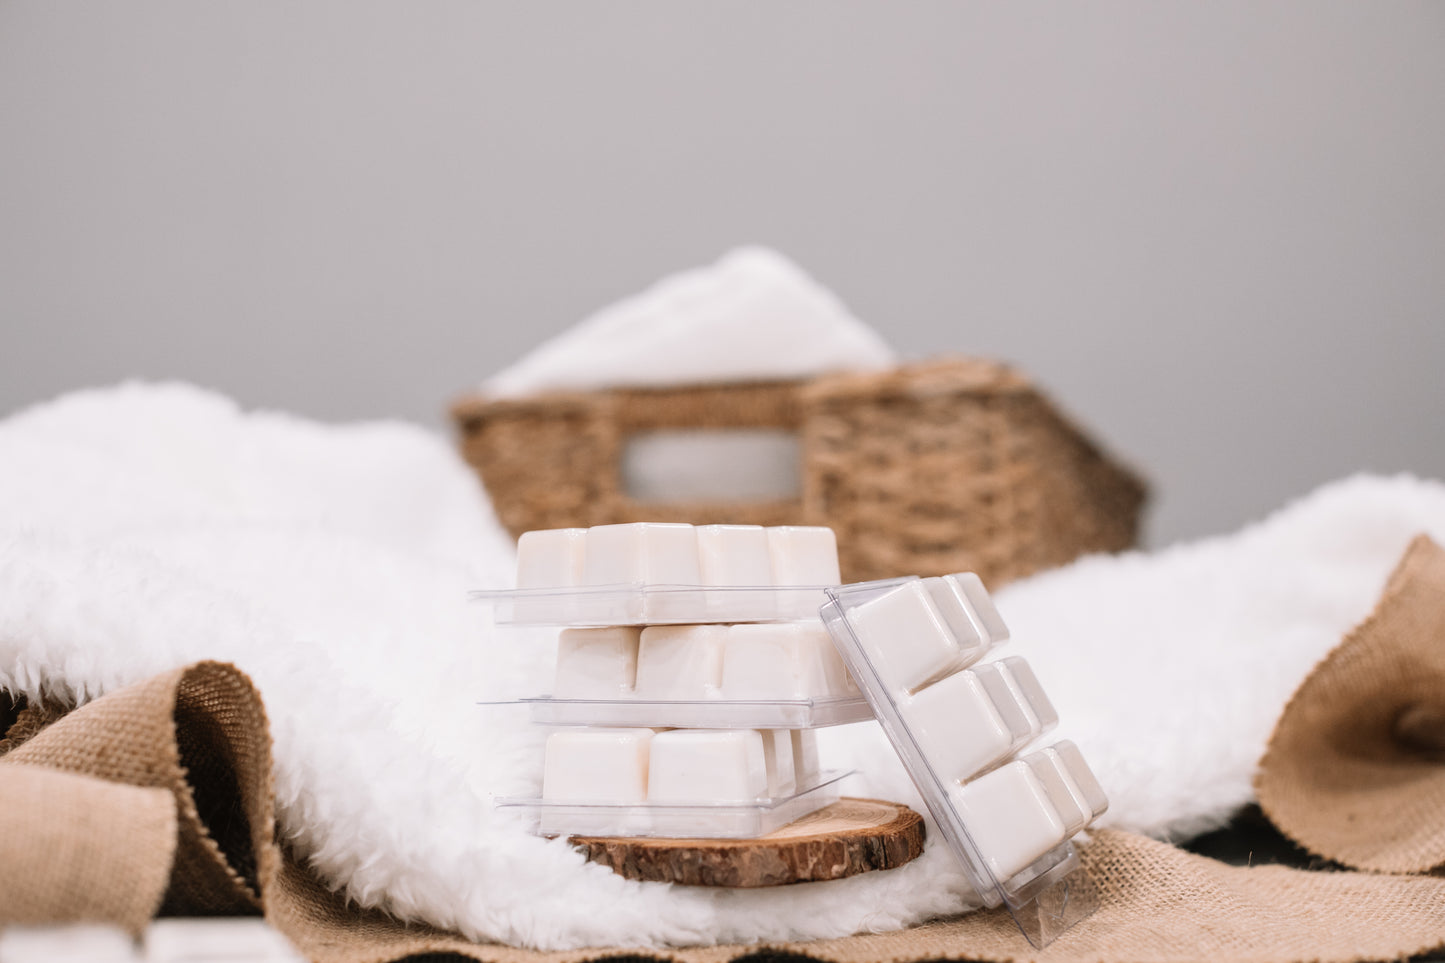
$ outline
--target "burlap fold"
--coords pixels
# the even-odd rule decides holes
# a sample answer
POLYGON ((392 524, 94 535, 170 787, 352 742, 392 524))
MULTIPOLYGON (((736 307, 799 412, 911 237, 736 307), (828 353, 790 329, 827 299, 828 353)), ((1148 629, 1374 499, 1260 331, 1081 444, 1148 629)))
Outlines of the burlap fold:
POLYGON ((205 662, 167 673, 102 698, 62 717, 0 757, 0 765, 37 766, 135 786, 168 790, 172 797, 176 835, 168 853, 150 852, 171 869, 163 909, 167 915, 224 915, 259 911, 259 872, 275 872, 274 818, 269 731, 261 701, 248 679, 231 665, 205 662))
POLYGON ((0 763, 0 923, 35 925, 86 922, 112 924, 137 935, 159 911, 171 874, 171 860, 177 828, 176 808, 169 792, 37 767, 0 763))
POLYGON ((1445 864, 1445 659, 1445 550, 1422 535, 1414 541, 1389 581, 1378 608, 1318 665, 1287 704, 1272 736, 1256 780, 1256 795, 1271 821, 1307 850, 1354 868, 1395 873, 1423 872, 1445 864))
MULTIPOLYGON (((350 906, 277 845, 267 724, 259 699, 245 676, 230 666, 202 663, 104 697, 40 729, 14 733, 0 772, 0 924, 87 919, 138 927, 164 896, 167 912, 263 912, 316 963, 380 963, 439 955, 504 963, 568 963, 630 953, 625 947, 546 953, 480 943, 350 906), (20 898, 14 880, 45 881, 20 898)), ((765 948, 840 963, 958 959, 1118 963, 1201 960, 1345 963, 1399 958, 1445 946, 1445 877, 1235 867, 1133 835, 1102 831, 1082 852, 1103 897, 1100 910, 1041 952, 1029 947, 1004 912, 975 913, 898 932, 765 948)), ((1445 551, 1417 542, 1401 566, 1374 615, 1325 660, 1290 703, 1265 759, 1259 790, 1268 812, 1296 838, 1318 852, 1374 868, 1436 866, 1444 823, 1439 755, 1431 744, 1445 669, 1445 551)), ((766 949, 755 945, 630 952, 685 963, 722 963, 766 949)))

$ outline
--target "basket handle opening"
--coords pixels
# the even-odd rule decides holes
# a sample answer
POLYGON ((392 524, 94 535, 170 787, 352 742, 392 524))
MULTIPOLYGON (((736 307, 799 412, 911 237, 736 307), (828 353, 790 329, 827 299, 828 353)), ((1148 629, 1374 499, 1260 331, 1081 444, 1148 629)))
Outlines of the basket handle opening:
POLYGON ((802 459, 800 439, 794 430, 772 427, 657 429, 633 432, 623 439, 620 463, 621 484, 626 497, 640 503, 724 502, 798 499, 801 493, 802 459))

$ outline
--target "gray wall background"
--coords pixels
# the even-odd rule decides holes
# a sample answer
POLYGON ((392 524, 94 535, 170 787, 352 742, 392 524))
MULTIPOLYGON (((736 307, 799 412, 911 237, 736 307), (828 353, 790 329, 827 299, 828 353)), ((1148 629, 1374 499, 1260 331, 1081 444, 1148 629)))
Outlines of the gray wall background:
POLYGON ((254 405, 335 420, 395 416, 441 426, 449 399, 598 306, 743 241, 769 244, 789 253, 909 356, 967 351, 1014 361, 1156 483, 1154 543, 1230 529, 1321 482, 1361 468, 1445 476, 1445 390, 1445 5, 1434 3, 1015 4, 803 2, 526 3, 233 0, 0 0, 0 413, 74 388, 134 377, 191 379, 254 405))

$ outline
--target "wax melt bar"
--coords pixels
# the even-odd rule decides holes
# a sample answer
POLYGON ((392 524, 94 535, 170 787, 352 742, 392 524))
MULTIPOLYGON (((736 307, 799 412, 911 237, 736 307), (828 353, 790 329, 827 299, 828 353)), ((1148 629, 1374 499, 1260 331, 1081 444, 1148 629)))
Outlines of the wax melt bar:
MULTIPOLYGON (((825 628, 817 621, 728 624, 713 623, 571 628, 560 631, 552 694, 513 701, 532 705, 534 721, 548 725, 622 727, 655 727, 791 729, 829 726, 867 720, 873 716, 825 628)), ((1001 692, 1010 692, 1001 674, 996 683, 1001 692)))
POLYGON ((631 523, 524 533, 518 544, 518 580, 516 589, 473 591, 472 597, 496 603, 496 624, 554 624, 572 627, 792 620, 813 617, 823 600, 821 588, 839 583, 836 540, 831 530, 823 527, 722 525, 695 526, 670 523, 631 523))
POLYGON ((994 646, 1007 639, 1009 632, 975 575, 936 578, 903 578, 829 588, 821 615, 844 660, 935 819, 941 835, 955 853, 985 906, 1007 905, 1031 941, 1038 947, 1093 910, 1094 902, 1068 838, 1102 813, 1108 801, 1075 747, 1065 742, 1016 759, 1018 751, 1057 723, 1058 716, 1026 660, 1016 657, 979 661, 994 646))
POLYGON ((710 525, 697 527, 678 523, 625 523, 582 529, 541 530, 524 533, 518 543, 518 589, 553 587, 641 584, 729 587, 806 586, 836 585, 840 581, 836 542, 833 531, 825 527, 791 526, 710 525))
POLYGON ((858 692, 825 628, 819 622, 778 622, 731 625, 728 629, 723 659, 722 692, 724 698, 737 700, 823 698, 854 695, 858 692))
POLYGON ((995 878, 1000 881, 1010 880, 1065 841, 1070 834, 1044 786, 1027 762, 1019 760, 992 771, 966 784, 953 787, 951 794, 958 812, 981 856, 995 878))
POLYGON ((721 685, 728 629, 725 625, 654 625, 641 629, 635 693, 639 699, 658 700, 699 700, 714 696, 721 685))
POLYGON ((553 693, 556 698, 614 700, 629 697, 633 692, 636 678, 640 630, 636 627, 613 627, 566 629, 559 634, 553 693))
POLYGON ((576 800, 618 803, 641 802, 647 798, 650 749, 656 733, 653 729, 638 728, 558 730, 549 736, 545 750, 543 798, 550 800, 576 800))
POLYGON ((497 800, 498 807, 530 813, 537 819, 537 829, 544 835, 646 836, 679 838, 748 839, 774 832, 838 800, 838 782, 849 773, 828 772, 789 795, 729 802, 715 800, 666 802, 610 803, 591 801, 504 797, 497 800))
POLYGON ((648 799, 653 802, 686 803, 722 803, 739 802, 768 797, 767 761, 762 734, 755 730, 697 730, 675 729, 657 735, 652 742, 648 789, 648 799))

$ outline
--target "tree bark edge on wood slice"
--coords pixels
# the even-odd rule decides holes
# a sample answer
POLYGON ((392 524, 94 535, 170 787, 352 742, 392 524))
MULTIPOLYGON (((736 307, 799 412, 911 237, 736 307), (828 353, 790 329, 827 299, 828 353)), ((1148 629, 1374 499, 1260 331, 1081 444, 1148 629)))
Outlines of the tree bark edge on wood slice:
POLYGON ((844 798, 770 834, 752 839, 681 839, 575 836, 570 839, 590 860, 606 865, 622 876, 633 879, 735 888, 767 887, 802 882, 838 879, 874 870, 896 868, 922 854, 925 830, 923 820, 916 812, 901 804, 879 800, 844 798))

